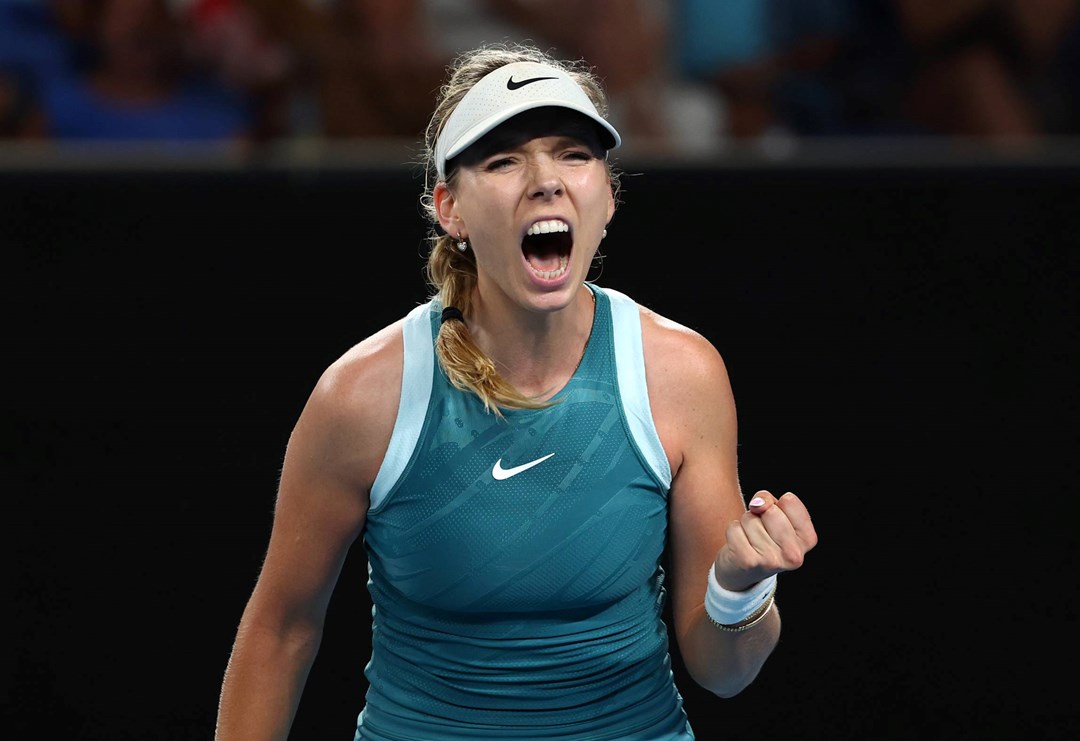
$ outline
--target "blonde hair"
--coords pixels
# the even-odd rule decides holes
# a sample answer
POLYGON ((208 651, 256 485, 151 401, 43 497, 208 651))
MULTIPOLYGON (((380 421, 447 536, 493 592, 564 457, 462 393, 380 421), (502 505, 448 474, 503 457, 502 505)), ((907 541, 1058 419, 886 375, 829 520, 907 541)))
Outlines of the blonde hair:
MULTIPOLYGON (((607 99, 598 77, 583 60, 568 61, 556 58, 531 45, 518 43, 502 43, 483 46, 460 55, 450 64, 448 78, 439 90, 438 103, 425 132, 425 184, 421 205, 432 223, 429 239, 431 246, 426 267, 426 279, 443 307, 456 307, 468 318, 477 276, 476 265, 471 251, 462 252, 455 247, 456 236, 441 232, 433 197, 433 189, 439 178, 435 163, 435 145, 447 119, 467 92, 487 74, 507 64, 525 61, 542 63, 565 70, 584 90, 602 117, 607 115, 607 99)), ((500 407, 515 409, 537 409, 549 406, 551 402, 523 394, 500 375, 494 364, 475 343, 465 321, 453 320, 442 323, 435 344, 438 359, 450 381, 458 389, 475 393, 491 413, 501 416, 500 407)), ((608 173, 616 197, 619 189, 618 174, 608 163, 608 173)), ((445 183, 451 188, 456 178, 456 170, 448 166, 445 183)))

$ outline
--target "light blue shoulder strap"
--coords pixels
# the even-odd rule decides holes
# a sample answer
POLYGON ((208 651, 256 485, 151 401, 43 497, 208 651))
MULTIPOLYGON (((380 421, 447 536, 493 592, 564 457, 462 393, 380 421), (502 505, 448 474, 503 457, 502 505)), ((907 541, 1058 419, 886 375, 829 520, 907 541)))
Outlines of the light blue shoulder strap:
POLYGON ((649 401, 646 379, 640 312, 637 303, 626 295, 610 288, 603 288, 604 293, 611 298, 618 385, 622 402, 634 441, 657 477, 666 487, 670 487, 672 478, 670 467, 655 426, 649 401))
POLYGON ((416 307, 407 314, 403 322, 403 370, 401 391, 396 419, 389 445, 371 490, 369 507, 373 509, 377 507, 397 482, 411 458, 423 427, 433 382, 434 356, 430 312, 431 306, 429 302, 416 307))

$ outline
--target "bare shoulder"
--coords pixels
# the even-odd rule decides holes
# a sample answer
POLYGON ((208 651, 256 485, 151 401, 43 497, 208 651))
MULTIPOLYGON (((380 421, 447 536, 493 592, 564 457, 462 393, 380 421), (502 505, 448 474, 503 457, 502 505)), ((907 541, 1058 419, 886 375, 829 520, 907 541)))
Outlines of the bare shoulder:
MULTIPOLYGON (((377 392, 385 392, 387 385, 400 387, 403 364, 403 343, 402 330, 403 320, 399 320, 374 333, 350 348, 326 368, 316 386, 315 393, 336 406, 343 406, 347 409, 357 404, 368 406, 377 392)), ((396 397, 395 393, 394 404, 396 409, 396 397)))
POLYGON ((311 439, 328 461, 336 461, 352 480, 368 485, 373 481, 389 443, 398 407, 402 381, 403 357, 402 319, 381 329, 350 348, 324 370, 310 395, 293 434, 311 439))
POLYGON ((663 387, 680 386, 691 392, 701 391, 701 387, 728 383, 727 371, 722 357, 712 342, 699 332, 639 304, 641 318, 643 343, 648 379, 652 388, 654 380, 663 387))
POLYGON ((726 366, 716 347, 701 333, 641 306, 642 333, 649 401, 655 425, 673 472, 682 471, 684 462, 697 450, 723 443, 717 442, 734 439, 736 429, 735 408, 726 366))

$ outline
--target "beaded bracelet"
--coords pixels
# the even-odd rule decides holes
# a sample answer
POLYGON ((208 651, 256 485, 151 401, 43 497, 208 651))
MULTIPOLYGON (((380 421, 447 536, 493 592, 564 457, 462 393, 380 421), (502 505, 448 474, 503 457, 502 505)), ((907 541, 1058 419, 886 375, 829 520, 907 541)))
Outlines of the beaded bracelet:
POLYGON ((723 624, 716 621, 709 615, 710 622, 718 629, 725 632, 742 632, 754 626, 766 617, 775 602, 774 597, 770 594, 767 602, 752 615, 748 618, 749 622, 735 625, 723 624))

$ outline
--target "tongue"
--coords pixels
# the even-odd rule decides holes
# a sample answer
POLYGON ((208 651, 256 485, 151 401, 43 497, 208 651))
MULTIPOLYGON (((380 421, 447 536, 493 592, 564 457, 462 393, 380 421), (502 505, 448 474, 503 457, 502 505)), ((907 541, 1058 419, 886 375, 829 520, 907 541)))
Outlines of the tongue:
POLYGON ((555 252, 540 254, 531 253, 526 256, 527 261, 534 270, 543 271, 551 271, 560 268, 560 256, 555 252))

